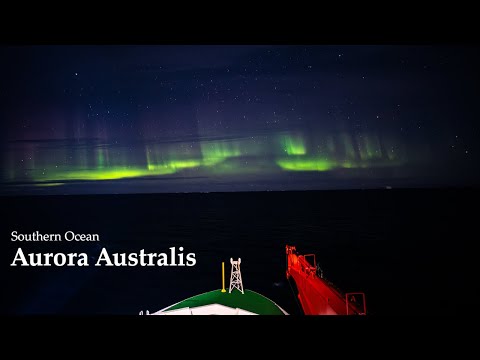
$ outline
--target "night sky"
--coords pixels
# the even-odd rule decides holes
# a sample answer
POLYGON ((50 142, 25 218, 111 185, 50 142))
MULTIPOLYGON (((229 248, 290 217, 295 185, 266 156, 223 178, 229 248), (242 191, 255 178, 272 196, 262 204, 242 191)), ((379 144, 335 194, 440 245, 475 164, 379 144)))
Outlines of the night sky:
POLYGON ((479 70, 480 58, 478 48, 462 46, 399 46, 374 45, 336 46, 332 45, 300 46, 193 45, 185 46, 17 46, 0 48, 1 80, 0 138, 1 154, 0 190, 2 194, 61 194, 277 190, 301 190, 457 186, 476 186, 479 182, 479 70))

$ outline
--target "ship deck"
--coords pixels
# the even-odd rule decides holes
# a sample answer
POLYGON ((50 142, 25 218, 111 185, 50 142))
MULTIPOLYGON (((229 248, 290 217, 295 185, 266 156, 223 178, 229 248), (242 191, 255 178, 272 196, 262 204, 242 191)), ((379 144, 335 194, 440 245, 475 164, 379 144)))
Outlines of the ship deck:
POLYGON ((279 307, 276 303, 260 294, 250 290, 245 290, 243 295, 239 290, 233 290, 232 293, 227 292, 223 293, 222 293, 220 289, 197 295, 193 297, 186 299, 163 310, 161 312, 176 310, 184 308, 194 308, 213 304, 217 304, 232 308, 239 308, 255 314, 264 315, 288 315, 284 310, 279 307))

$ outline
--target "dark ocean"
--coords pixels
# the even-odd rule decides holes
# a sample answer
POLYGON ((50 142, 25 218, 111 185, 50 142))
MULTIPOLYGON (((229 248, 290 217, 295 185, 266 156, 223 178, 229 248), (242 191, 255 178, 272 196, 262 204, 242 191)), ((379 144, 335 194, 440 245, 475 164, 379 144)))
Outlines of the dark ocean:
POLYGON ((3 314, 64 314, 75 315, 108 314, 135 315, 146 310, 153 312, 199 293, 221 288, 221 261, 225 262, 227 282, 230 275, 230 258, 240 258, 244 287, 258 292, 270 298, 292 315, 302 314, 293 292, 294 288, 285 278, 286 265, 285 244, 295 245, 300 253, 314 253, 327 279, 344 292, 362 291, 366 294, 367 313, 371 315, 463 315, 476 308, 479 287, 477 244, 478 238, 480 191, 471 189, 421 189, 397 190, 386 190, 161 194, 119 195, 23 196, 7 196, 0 198, 4 213, 2 223, 2 285, 1 310, 3 314), (25 252, 86 252, 94 258, 103 246, 110 252, 168 252, 171 246, 184 247, 184 253, 195 252, 197 263, 192 267, 95 267, 92 260, 89 267, 11 267, 17 248, 21 247, 25 252), (68 231, 99 234, 100 243, 36 243, 12 242, 9 235, 15 230, 21 233, 64 233, 68 231))

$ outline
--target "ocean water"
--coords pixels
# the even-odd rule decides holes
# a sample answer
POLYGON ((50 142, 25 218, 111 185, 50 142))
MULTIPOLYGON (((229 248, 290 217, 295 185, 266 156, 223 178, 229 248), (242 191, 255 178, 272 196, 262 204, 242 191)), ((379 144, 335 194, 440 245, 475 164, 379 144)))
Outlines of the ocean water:
POLYGON ((134 315, 146 310, 153 312, 199 293, 221 288, 221 261, 225 262, 227 286, 230 273, 230 258, 240 258, 244 287, 258 292, 270 298, 292 315, 302 314, 295 296, 295 288, 285 277, 286 266, 285 245, 296 245, 299 253, 314 253, 326 277, 344 292, 361 291, 366 295, 367 311, 371 316, 392 315, 463 315, 475 308, 478 288, 476 243, 477 239, 479 191, 470 189, 411 189, 407 190, 368 190, 228 193, 46 196, 5 196, 0 199, 5 214, 1 226, 3 296, 1 310, 3 314, 70 314, 75 315, 108 314, 134 315), (168 252, 171 246, 184 247, 184 253, 196 253, 196 266, 189 267, 95 267, 92 260, 89 267, 10 267, 17 248, 21 247, 26 252, 85 252, 94 258, 103 246, 110 252, 168 252), (99 243, 22 243, 9 241, 13 230, 20 232, 63 233, 67 231, 99 234, 99 243))

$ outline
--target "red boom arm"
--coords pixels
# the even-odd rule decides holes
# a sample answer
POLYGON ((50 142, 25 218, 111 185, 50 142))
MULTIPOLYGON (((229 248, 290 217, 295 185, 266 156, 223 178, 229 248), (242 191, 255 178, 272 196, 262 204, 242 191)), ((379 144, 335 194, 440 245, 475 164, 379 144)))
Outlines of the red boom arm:
POLYGON ((316 270, 315 255, 298 255, 295 246, 286 245, 287 263, 287 280, 291 277, 294 279, 298 290, 298 296, 305 315, 366 315, 365 298, 364 293, 351 293, 343 294, 334 288, 323 279, 317 276, 316 270), (307 259, 307 257, 313 257, 313 266, 307 259))

